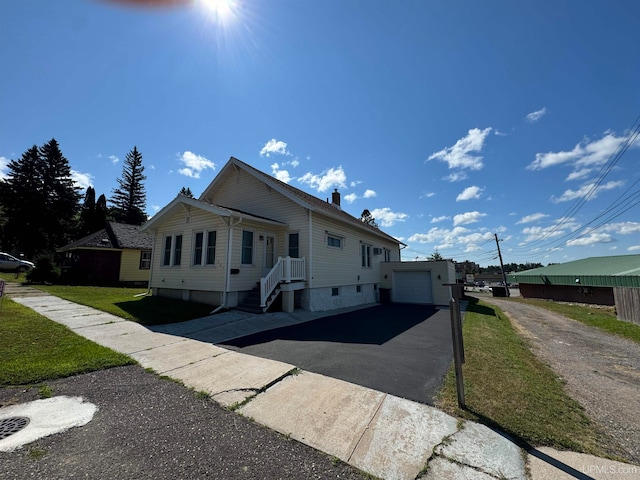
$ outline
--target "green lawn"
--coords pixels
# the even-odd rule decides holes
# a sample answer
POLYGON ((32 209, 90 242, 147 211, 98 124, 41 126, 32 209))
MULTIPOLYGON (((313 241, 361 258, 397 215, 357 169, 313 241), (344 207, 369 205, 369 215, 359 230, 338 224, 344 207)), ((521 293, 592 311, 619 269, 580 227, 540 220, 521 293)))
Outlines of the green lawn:
POLYGON ((50 285, 34 285, 34 287, 70 301, 92 307, 111 314, 146 325, 152 325, 179 322, 206 316, 212 311, 214 307, 203 304, 153 296, 135 296, 146 293, 146 289, 133 288, 50 285))
POLYGON ((13 385, 25 385, 86 372, 135 363, 128 357, 96 344, 74 333, 69 329, 40 315, 28 308, 4 298, 0 312, 0 386, 13 385))
POLYGON ((618 320, 615 313, 612 308, 608 309, 565 303, 551 301, 540 299, 527 299, 514 297, 512 300, 544 308, 554 312, 558 313, 587 325, 598 328, 609 333, 621 336, 633 341, 640 343, 640 326, 629 322, 618 320))
POLYGON ((465 315, 463 330, 466 360, 463 369, 467 410, 458 409, 454 370, 450 369, 436 403, 438 407, 452 414, 494 426, 519 439, 536 446, 550 446, 601 455, 606 454, 597 447, 597 434, 594 426, 586 416, 581 406, 564 392, 562 383, 550 368, 538 360, 531 351, 527 342, 516 333, 506 316, 497 308, 472 299, 465 315))

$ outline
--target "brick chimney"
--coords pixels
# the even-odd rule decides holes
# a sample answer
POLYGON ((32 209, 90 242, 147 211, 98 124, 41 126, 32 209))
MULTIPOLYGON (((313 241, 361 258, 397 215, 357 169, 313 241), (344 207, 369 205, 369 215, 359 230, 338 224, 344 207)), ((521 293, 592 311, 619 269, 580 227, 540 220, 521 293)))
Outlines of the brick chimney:
POLYGON ((337 187, 332 194, 332 204, 337 207, 340 208, 341 195, 340 194, 338 191, 337 187))

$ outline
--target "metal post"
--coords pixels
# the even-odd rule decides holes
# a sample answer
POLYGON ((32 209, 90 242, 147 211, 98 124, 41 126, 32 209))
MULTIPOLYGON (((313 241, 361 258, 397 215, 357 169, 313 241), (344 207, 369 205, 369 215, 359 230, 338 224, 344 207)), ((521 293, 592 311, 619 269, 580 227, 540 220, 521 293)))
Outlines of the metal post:
POLYGON ((458 405, 462 409, 466 408, 465 404, 464 387, 463 380, 462 365, 464 362, 464 352, 462 339, 461 318, 459 302, 452 298, 451 298, 449 303, 451 324, 454 361, 458 405))

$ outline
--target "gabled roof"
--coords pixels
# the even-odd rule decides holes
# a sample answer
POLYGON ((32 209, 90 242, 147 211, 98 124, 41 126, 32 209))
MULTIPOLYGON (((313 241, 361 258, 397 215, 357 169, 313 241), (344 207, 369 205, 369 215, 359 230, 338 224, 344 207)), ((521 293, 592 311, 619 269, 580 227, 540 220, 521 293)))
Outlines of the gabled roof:
POLYGON ((621 255, 623 256, 593 257, 560 264, 551 265, 509 275, 510 279, 515 282, 536 284, 559 285, 606 286, 636 287, 640 286, 640 255, 621 255))
POLYGON ((147 232, 142 232, 140 226, 111 222, 107 222, 104 229, 100 230, 68 244, 57 251, 62 252, 77 249, 130 249, 151 250, 153 242, 153 236, 147 232))
POLYGON ((178 196, 146 222, 141 228, 144 231, 152 230, 159 223, 161 223, 162 219, 168 215, 172 215, 179 211, 189 212, 191 208, 199 209, 224 217, 242 218, 274 226, 286 227, 285 223, 262 216, 256 215, 239 210, 214 204, 182 195, 178 196))
POLYGON ((358 229, 367 231, 370 233, 402 245, 406 245, 378 228, 372 226, 349 214, 333 204, 311 195, 255 168, 244 162, 234 157, 231 157, 227 163, 200 196, 200 200, 206 199, 217 183, 221 181, 226 171, 231 168, 239 168, 245 171, 299 205, 312 211, 322 213, 332 218, 346 223, 358 229))

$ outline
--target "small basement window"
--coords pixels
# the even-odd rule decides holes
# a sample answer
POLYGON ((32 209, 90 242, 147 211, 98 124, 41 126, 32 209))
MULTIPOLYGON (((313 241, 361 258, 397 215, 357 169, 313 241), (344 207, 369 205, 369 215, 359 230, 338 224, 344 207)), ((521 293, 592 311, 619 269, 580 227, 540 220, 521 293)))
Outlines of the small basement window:
POLYGON ((333 287, 332 290, 332 296, 339 296, 339 287, 333 287))
POLYGON ((343 239, 340 237, 332 235, 327 235, 327 245, 331 247, 340 248, 342 248, 342 243, 343 239))

